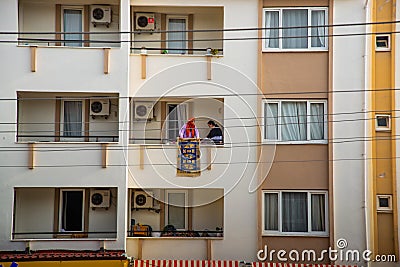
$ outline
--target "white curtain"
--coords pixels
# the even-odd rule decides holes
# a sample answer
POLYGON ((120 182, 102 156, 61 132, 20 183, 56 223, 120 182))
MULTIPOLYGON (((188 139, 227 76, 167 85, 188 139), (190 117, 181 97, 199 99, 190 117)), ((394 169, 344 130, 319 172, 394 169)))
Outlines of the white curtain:
POLYGON ((63 124, 64 122, 63 135, 66 136, 82 136, 82 101, 64 101, 64 119, 63 124))
POLYGON ((308 225, 307 204, 307 193, 303 193, 295 192, 294 193, 284 192, 282 195, 282 232, 308 232, 308 225))
POLYGON ((311 46, 314 47, 325 47, 325 27, 323 27, 325 24, 325 11, 323 10, 320 10, 316 11, 311 11, 311 26, 313 26, 311 29, 311 36, 312 34, 311 42, 311 46), (314 26, 319 26, 317 27, 314 26))
POLYGON ((311 140, 320 140, 324 139, 324 104, 320 103, 314 103, 310 104, 310 126, 311 140))
POLYGON ((265 131, 264 135, 267 140, 278 140, 278 103, 267 103, 269 104, 265 104, 265 112, 264 117, 265 117, 264 121, 265 127, 264 126, 265 131))
POLYGON ((279 229, 278 226, 278 194, 276 193, 268 193, 264 194, 264 208, 265 206, 264 215, 264 229, 268 231, 268 230, 272 230, 276 231, 279 229))
POLYGON ((186 220, 185 215, 185 193, 168 193, 168 222, 167 224, 173 225, 176 229, 181 230, 187 229, 186 228, 186 223, 185 225, 186 220))
POLYGON ((267 28, 265 31, 265 47, 268 48, 279 48, 279 38, 278 40, 279 32, 279 28, 278 30, 279 24, 279 12, 277 11, 267 11, 265 14, 265 28, 267 28), (268 29, 270 28, 276 28, 274 29, 268 29))
POLYGON ((307 106, 306 102, 282 102, 281 108, 282 120, 281 132, 283 141, 290 141, 307 140, 307 106))
POLYGON ((326 231, 325 220, 325 195, 321 194, 312 194, 311 197, 311 223, 312 231, 326 231))
POLYGON ((282 34, 283 32, 282 47, 287 49, 294 48, 308 48, 308 27, 307 29, 308 23, 308 10, 289 9, 282 11, 282 27, 300 27, 302 28, 283 29, 282 34), (287 38, 289 37, 296 37, 294 38, 287 38))
MULTIPOLYGON (((64 9, 63 24, 64 32, 82 32, 82 10, 64 9)), ((64 34, 64 40, 82 40, 82 34, 64 34)), ((82 42, 65 42, 65 46, 82 46, 82 42)))
POLYGON ((185 47, 186 49, 186 20, 184 19, 169 19, 168 22, 168 49, 169 49, 168 53, 171 54, 185 54, 186 52, 185 47), (177 32, 169 32, 171 31, 179 31, 177 32))

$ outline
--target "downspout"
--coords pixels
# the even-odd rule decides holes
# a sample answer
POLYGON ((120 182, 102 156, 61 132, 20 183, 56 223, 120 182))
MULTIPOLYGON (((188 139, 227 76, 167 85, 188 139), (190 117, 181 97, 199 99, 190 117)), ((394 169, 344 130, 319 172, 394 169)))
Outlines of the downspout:
MULTIPOLYGON (((370 207, 369 198, 369 159, 368 161, 369 153, 368 155, 369 147, 368 138, 370 134, 369 123, 369 113, 370 109, 368 88, 370 88, 370 63, 371 41, 369 35, 365 35, 365 39, 364 40, 365 44, 364 63, 364 86, 365 90, 364 95, 364 134, 366 138, 366 141, 364 141, 364 152, 363 150, 364 166, 363 173, 362 175, 364 179, 364 207, 365 235, 366 249, 372 251, 370 245, 371 238, 369 230, 371 226, 369 218, 370 207)), ((364 5, 365 15, 365 20, 367 23, 371 21, 370 15, 371 13, 369 0, 366 0, 364 5)), ((365 33, 370 32, 372 27, 367 24, 365 28, 365 33)), ((367 262, 367 266, 371 266, 371 262, 367 262)))

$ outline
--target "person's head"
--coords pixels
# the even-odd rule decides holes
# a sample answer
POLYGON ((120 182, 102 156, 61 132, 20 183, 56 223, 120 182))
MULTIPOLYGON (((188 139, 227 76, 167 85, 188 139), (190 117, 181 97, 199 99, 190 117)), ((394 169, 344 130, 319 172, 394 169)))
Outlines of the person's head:
POLYGON ((207 123, 210 128, 212 128, 216 127, 216 123, 212 120, 209 120, 211 121, 207 121, 209 122, 207 123))

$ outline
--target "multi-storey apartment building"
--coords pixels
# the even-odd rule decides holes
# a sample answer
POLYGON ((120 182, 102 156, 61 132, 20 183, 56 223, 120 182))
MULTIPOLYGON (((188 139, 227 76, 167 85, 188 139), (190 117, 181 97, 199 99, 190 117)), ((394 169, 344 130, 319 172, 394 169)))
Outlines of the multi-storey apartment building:
MULTIPOLYGON (((26 251, 25 260, 34 261, 38 259, 64 261, 97 257, 112 260, 118 266, 125 264, 124 256, 140 259, 223 259, 252 261, 256 259, 257 242, 256 223, 257 207, 256 194, 248 189, 250 183, 256 179, 256 146, 250 144, 256 140, 257 126, 257 31, 223 31, 229 29, 257 27, 258 1, 175 1, 167 4, 163 1, 104 1, 80 0, 42 1, 6 0, 0 2, 1 24, 1 107, 1 172, 0 251, 26 251), (224 140, 218 144, 203 142, 200 146, 200 170, 195 177, 178 175, 176 142, 180 127, 191 117, 195 118, 202 139, 208 134, 207 122, 213 119, 224 132, 224 140), (172 224, 175 229, 174 236, 160 236, 167 234, 172 224), (59 250, 66 250, 69 255, 54 254, 59 250), (86 251, 98 251, 96 255, 79 253, 86 251), (146 229, 146 234, 137 231, 137 227, 146 229), (230 40, 239 37, 241 41, 230 40)), ((105 263, 90 261, 95 265, 105 263)), ((5 261, 15 258, 6 256, 5 261)))

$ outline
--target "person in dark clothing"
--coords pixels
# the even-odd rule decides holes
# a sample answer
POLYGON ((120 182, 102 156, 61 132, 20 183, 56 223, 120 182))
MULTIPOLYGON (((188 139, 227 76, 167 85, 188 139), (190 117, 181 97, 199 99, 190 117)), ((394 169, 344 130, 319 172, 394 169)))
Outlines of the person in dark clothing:
POLYGON ((214 143, 218 144, 222 144, 223 142, 223 135, 221 130, 214 121, 211 120, 207 123, 210 129, 211 129, 207 137, 208 138, 214 141, 214 143))

